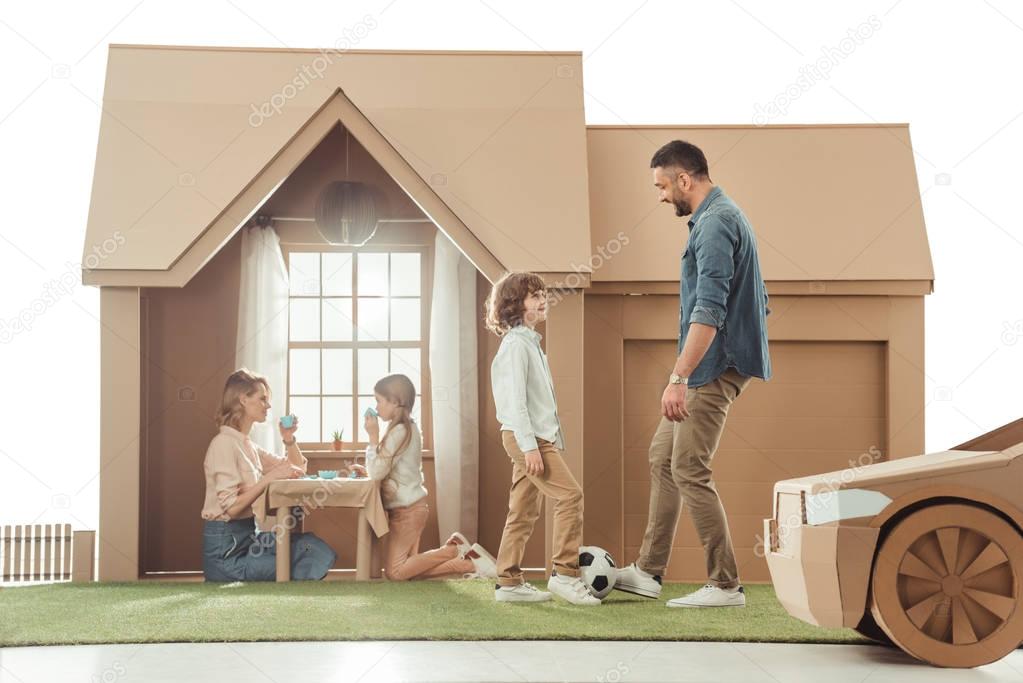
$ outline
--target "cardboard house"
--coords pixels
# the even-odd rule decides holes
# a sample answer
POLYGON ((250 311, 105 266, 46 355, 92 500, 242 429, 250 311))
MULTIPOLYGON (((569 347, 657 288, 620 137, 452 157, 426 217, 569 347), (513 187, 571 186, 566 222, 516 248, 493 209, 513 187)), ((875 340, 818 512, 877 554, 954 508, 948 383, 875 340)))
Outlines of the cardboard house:
MULTIPOLYGON (((197 574, 201 571, 202 464, 224 380, 235 367, 239 300, 240 234, 254 216, 270 216, 286 255, 330 249, 310 222, 317 194, 327 182, 346 177, 373 185, 386 199, 386 213, 364 252, 414 251, 422 255, 425 301, 436 234, 444 233, 475 268, 479 312, 490 283, 509 269, 538 271, 558 294, 542 332, 555 381, 570 465, 586 491, 585 543, 605 547, 621 564, 635 559, 646 519, 648 477, 646 451, 659 415, 659 397, 674 361, 677 335, 679 262, 689 229, 655 194, 648 160, 663 143, 681 137, 707 153, 712 178, 746 211, 756 231, 772 312, 768 319, 774 379, 754 382, 733 408, 715 463, 716 481, 726 507, 744 581, 770 580, 760 547, 761 520, 770 516, 774 481, 844 467, 865 453, 880 461, 921 453, 924 445, 924 298, 934 287, 908 125, 721 126, 655 125, 586 126, 582 53, 359 51, 111 45, 93 187, 83 259, 83 282, 101 288, 100 581, 197 574)), ((478 424, 478 533, 480 542, 496 551, 506 511, 510 464, 500 444, 487 373, 499 341, 478 323, 478 415, 465 417, 478 424)), ((352 567, 353 518, 343 510, 312 514, 306 524, 339 550, 339 570, 352 567)), ((667 580, 702 580, 704 561, 689 519, 681 520, 667 580)), ((435 454, 431 448, 428 362, 420 380, 430 507, 436 507, 435 454)), ((526 565, 543 569, 551 529, 545 517, 527 552, 526 565)), ((307 446, 313 469, 337 463, 338 454, 307 446)), ((439 540, 435 518, 423 536, 424 547, 439 540)), ((682 102, 661 120, 685 119, 682 102)), ((445 314, 423 308, 423 358, 428 316, 445 314)))

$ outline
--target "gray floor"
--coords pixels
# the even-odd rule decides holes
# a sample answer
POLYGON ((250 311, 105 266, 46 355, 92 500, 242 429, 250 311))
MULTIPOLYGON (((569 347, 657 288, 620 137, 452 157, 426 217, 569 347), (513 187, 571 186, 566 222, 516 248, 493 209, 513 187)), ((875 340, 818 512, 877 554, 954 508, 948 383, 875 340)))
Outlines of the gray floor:
POLYGON ((1023 651, 1018 650, 996 664, 973 670, 942 670, 917 663, 898 651, 870 646, 643 642, 461 642, 267 643, 118 645, 0 649, 0 683, 99 681, 103 683, 154 682, 303 681, 592 681, 603 683, 674 681, 701 681, 755 683, 763 681, 829 683, 968 681, 1023 681, 1023 651))

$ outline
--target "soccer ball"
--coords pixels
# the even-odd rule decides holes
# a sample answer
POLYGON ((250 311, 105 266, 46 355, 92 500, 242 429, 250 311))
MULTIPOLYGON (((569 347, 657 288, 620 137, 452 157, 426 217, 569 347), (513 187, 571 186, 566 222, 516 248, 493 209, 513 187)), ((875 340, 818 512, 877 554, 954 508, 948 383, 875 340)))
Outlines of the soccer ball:
POLYGON ((588 588, 590 593, 594 596, 601 599, 607 596, 612 590, 616 581, 617 571, 615 563, 609 553, 600 547, 592 546, 581 546, 579 559, 581 579, 588 588))

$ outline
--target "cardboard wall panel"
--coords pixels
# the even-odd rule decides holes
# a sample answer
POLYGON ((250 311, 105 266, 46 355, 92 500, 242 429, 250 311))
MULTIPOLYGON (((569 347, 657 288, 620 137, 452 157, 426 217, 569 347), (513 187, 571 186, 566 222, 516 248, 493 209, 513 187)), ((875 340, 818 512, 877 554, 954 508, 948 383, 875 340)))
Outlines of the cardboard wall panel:
MULTIPOLYGON (((769 383, 755 379, 732 406, 713 465, 716 484, 726 510, 733 539, 747 581, 769 581, 766 564, 753 553, 762 534, 762 520, 771 515, 773 484, 778 480, 846 467, 861 455, 885 444, 885 345, 877 342, 814 342, 782 341, 770 343, 774 375, 769 383), (816 408, 806 413, 808 403, 815 401, 816 408)), ((676 358, 674 341, 624 341, 624 466, 623 491, 626 561, 633 561, 645 528, 649 495, 648 446, 659 419, 659 397, 676 358)), ((702 551, 690 519, 684 514, 680 522, 667 579, 699 582, 706 578, 702 551)))

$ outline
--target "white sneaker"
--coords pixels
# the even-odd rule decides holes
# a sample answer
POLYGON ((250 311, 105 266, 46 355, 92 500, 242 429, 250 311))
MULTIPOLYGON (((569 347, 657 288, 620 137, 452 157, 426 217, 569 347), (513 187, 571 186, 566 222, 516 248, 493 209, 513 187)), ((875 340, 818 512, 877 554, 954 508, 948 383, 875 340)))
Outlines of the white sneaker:
POLYGON ((662 588, 662 576, 649 574, 641 569, 634 563, 625 567, 618 569, 614 589, 648 598, 659 598, 662 588))
POLYGON ((475 573, 480 577, 493 579, 497 579, 497 573, 496 560, 487 550, 477 543, 472 545, 464 557, 471 560, 475 568, 475 573))
POLYGON ((497 586, 495 590, 495 599, 499 602, 542 602, 551 600, 552 596, 550 592, 541 591, 528 583, 523 583, 516 586, 497 586))
POLYGON ((462 560, 471 549, 471 545, 466 538, 466 537, 459 532, 455 532, 448 538, 447 544, 454 542, 458 551, 458 558, 462 560))
POLYGON ((667 602, 667 607, 745 607, 746 601, 744 590, 741 586, 733 590, 722 589, 711 584, 707 584, 698 590, 683 597, 672 599, 667 602))
POLYGON ((565 576, 552 574, 548 582, 548 590, 569 602, 576 605, 590 606, 601 605, 601 600, 592 595, 586 585, 577 577, 565 576))

